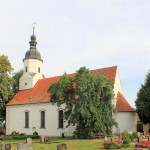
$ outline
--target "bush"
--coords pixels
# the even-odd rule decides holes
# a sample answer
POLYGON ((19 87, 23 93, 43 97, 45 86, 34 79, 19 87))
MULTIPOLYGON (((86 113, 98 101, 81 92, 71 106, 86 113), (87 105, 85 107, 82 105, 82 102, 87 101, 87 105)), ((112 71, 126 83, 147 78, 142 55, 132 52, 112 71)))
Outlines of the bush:
POLYGON ((107 149, 121 149, 121 144, 114 144, 111 143, 107 144, 107 149))
POLYGON ((131 134, 130 133, 129 137, 132 142, 134 140, 134 136, 131 134))
POLYGON ((34 134, 32 135, 38 135, 38 132, 36 131, 32 133, 34 134))
POLYGON ((136 139, 138 138, 138 133, 137 132, 133 132, 132 134, 135 140, 136 139))
POLYGON ((3 140, 13 140, 13 137, 11 136, 5 136, 4 135, 3 140))
POLYGON ((129 146, 129 144, 122 144, 122 146, 120 147, 124 148, 128 148, 129 146))
POLYGON ((127 131, 124 131, 122 134, 122 136, 124 139, 129 138, 129 134, 130 135, 127 131))
POLYGON ((1 126, 0 129, 0 135, 5 135, 5 131, 1 126))
POLYGON ((124 144, 128 144, 131 143, 131 139, 130 138, 126 138, 124 141, 124 144))

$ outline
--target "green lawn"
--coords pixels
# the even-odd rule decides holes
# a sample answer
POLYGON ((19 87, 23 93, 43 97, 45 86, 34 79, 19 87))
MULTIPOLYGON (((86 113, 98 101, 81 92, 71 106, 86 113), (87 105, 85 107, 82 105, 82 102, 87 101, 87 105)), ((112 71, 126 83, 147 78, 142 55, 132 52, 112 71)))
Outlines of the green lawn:
MULTIPOLYGON (((52 138, 49 140, 53 143, 49 144, 44 144, 38 143, 34 141, 33 140, 33 144, 28 145, 28 147, 33 148, 35 150, 57 150, 57 146, 59 143, 63 143, 67 144, 67 150, 102 150, 103 148, 103 139, 99 139, 85 140, 76 140, 67 138, 61 139, 63 138, 52 138)), ((23 143, 26 141, 24 140, 11 140, 7 141, 1 141, 1 144, 10 143, 12 144, 12 149, 17 148, 17 146, 19 143, 23 143)), ((133 150, 133 148, 123 148, 125 149, 121 149, 124 150, 133 150)))

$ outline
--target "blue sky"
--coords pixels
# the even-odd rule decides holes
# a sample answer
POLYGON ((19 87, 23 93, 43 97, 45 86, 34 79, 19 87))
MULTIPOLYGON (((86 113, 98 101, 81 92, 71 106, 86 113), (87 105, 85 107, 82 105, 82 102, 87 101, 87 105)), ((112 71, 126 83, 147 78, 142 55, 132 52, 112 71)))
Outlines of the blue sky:
POLYGON ((150 10, 150 0, 71 0, 27 0, 23 1, 19 0, 0 0, 0 54, 7 55, 15 71, 22 69, 23 65, 22 59, 23 59, 26 52, 29 48, 29 43, 32 32, 32 23, 36 21, 36 27, 35 32, 38 44, 37 47, 41 54, 44 61, 44 69, 43 74, 47 77, 58 75, 62 75, 64 72, 71 73, 77 71, 81 66, 85 66, 90 69, 95 69, 117 65, 118 64, 123 91, 125 97, 133 107, 137 92, 140 88, 140 84, 144 82, 145 76, 150 68, 150 16, 149 18, 150 10))

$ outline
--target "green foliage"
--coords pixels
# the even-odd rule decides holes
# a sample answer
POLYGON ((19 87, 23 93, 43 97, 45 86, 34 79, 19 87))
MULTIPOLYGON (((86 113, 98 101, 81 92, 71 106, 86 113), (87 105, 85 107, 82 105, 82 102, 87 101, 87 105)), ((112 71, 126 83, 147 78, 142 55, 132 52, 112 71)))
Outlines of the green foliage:
POLYGON ((1 127, 0 128, 0 135, 4 135, 5 134, 5 130, 1 127))
POLYGON ((19 80, 23 74, 23 70, 22 69, 20 70, 19 71, 14 73, 13 76, 14 81, 15 79, 15 84, 13 86, 14 93, 18 93, 17 92, 19 89, 19 80))
POLYGON ((134 141, 134 136, 131 134, 130 133, 129 137, 132 143, 133 139, 134 141))
POLYGON ((121 144, 116 144, 118 143, 112 144, 114 143, 108 143, 107 145, 107 149, 121 149, 121 144))
POLYGON ((51 94, 51 100, 53 104, 57 103, 57 104, 60 108, 61 104, 66 104, 65 106, 64 113, 64 117, 68 122, 68 126, 71 125, 76 125, 75 137, 80 138, 92 138, 93 133, 99 133, 101 132, 105 134, 111 134, 112 132, 112 127, 117 124, 114 118, 114 113, 116 112, 113 105, 112 106, 113 95, 114 97, 113 90, 113 81, 103 76, 99 76, 98 74, 90 74, 89 70, 84 67, 81 67, 77 72, 74 76, 75 77, 70 77, 65 74, 62 76, 58 82, 51 84, 51 85, 48 90, 51 94))
POLYGON ((128 144, 122 144, 121 148, 127 148, 131 145, 128 144))
POLYGON ((150 72, 148 73, 147 73, 145 81, 143 85, 141 85, 141 87, 138 92, 137 94, 137 98, 135 102, 136 108, 136 110, 138 114, 141 121, 145 124, 150 123, 150 114, 149 116, 150 112, 150 72))
POLYGON ((135 140, 136 139, 138 138, 138 133, 137 132, 133 132, 132 134, 135 140))
POLYGON ((0 117, 4 119, 5 119, 5 105, 12 97, 14 95, 13 86, 15 82, 13 78, 10 75, 10 74, 13 69, 11 66, 11 65, 7 57, 8 56, 1 55, 0 58, 0 117))
POLYGON ((124 141, 124 144, 128 144, 131 143, 131 139, 130 138, 126 138, 124 141))
POLYGON ((38 135, 38 133, 39 132, 35 131, 34 130, 33 135, 38 135))
POLYGON ((129 138, 130 134, 126 131, 124 131, 123 133, 122 131, 122 136, 124 139, 129 138))
POLYGON ((21 135, 8 135, 6 137, 5 135, 6 139, 10 137, 12 138, 10 139, 17 139, 15 140, 22 139, 27 139, 28 138, 37 139, 41 138, 37 135, 29 135, 23 134, 21 135))

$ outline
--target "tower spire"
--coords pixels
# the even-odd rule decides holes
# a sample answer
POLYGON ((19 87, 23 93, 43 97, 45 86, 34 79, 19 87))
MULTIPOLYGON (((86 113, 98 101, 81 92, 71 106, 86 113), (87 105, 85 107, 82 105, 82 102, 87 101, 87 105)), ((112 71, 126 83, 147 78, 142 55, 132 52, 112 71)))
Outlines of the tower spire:
POLYGON ((34 36, 34 32, 36 23, 34 21, 33 26, 33 34, 34 36))

